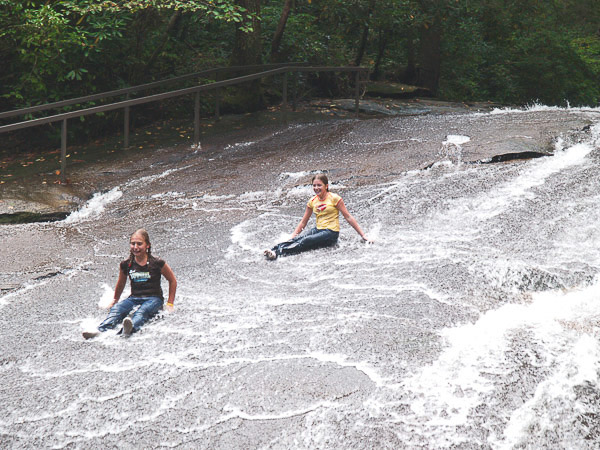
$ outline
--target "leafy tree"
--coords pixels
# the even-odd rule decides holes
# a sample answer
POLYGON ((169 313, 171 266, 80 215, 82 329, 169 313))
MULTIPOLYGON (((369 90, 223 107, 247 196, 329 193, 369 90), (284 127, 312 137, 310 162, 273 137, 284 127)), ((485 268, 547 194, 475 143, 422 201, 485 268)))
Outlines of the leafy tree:
POLYGON ((594 104, 599 98, 598 80, 589 63, 577 52, 573 43, 573 36, 580 33, 580 29, 564 18, 574 14, 572 1, 560 1, 540 2, 536 0, 511 1, 491 0, 477 2, 462 0, 451 3, 442 21, 444 29, 441 50, 441 62, 440 93, 443 97, 464 100, 491 100, 513 103, 523 103, 539 101, 551 104, 594 104))
POLYGON ((270 56, 270 60, 273 62, 277 62, 280 58, 279 51, 280 47, 286 24, 292 9, 293 0, 285 0, 277 26, 272 38, 270 56))
POLYGON ((115 84, 128 85, 147 80, 152 77, 153 69, 163 69, 158 62, 168 53, 166 49, 176 41, 174 34, 188 16, 200 17, 204 23, 215 21, 241 23, 240 29, 248 29, 245 21, 248 15, 245 9, 231 0, 127 0, 118 2, 90 0, 65 0, 58 2, 34 0, 0 0, 0 49, 5 71, 1 76, 3 108, 48 102, 72 96, 116 88, 115 84))
MULTIPOLYGON (((493 100, 502 102, 595 103, 600 97, 599 63, 600 13, 597 0, 292 0, 44 0, 0 0, 0 54, 3 64, 0 74, 0 109, 4 110, 114 89, 205 68, 229 64, 255 64, 268 61, 304 61, 312 64, 333 65, 362 64, 373 68, 373 77, 420 84, 443 98, 462 100, 493 100)), ((340 78, 332 74, 318 74, 307 81, 324 92, 335 92, 340 78)), ((239 100, 260 107, 259 97, 239 100)), ((245 89, 256 94, 260 89, 245 89)))

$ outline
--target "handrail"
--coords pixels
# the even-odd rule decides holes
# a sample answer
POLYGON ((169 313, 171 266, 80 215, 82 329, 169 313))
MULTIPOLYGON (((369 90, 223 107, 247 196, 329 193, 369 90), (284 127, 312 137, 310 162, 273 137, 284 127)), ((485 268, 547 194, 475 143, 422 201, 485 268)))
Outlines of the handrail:
POLYGON ((28 107, 16 110, 0 112, 0 119, 53 109, 55 109, 75 104, 79 104, 87 102, 145 90, 171 83, 185 81, 190 79, 199 78, 204 75, 245 70, 254 70, 269 67, 295 66, 306 65, 306 63, 287 63, 285 64, 271 64, 240 66, 234 66, 208 69, 203 71, 197 72, 139 85, 90 95, 41 105, 28 107))
MULTIPOLYGON (((359 105, 359 96, 360 74, 369 72, 368 68, 352 66, 341 67, 285 65, 270 70, 210 83, 122 101, 82 109, 7 125, 0 126, 0 133, 9 132, 55 122, 62 121, 61 138, 61 179, 65 181, 66 161, 67 120, 73 118, 124 108, 125 112, 125 127, 124 146, 128 147, 129 121, 129 107, 190 94, 195 94, 194 109, 194 145, 199 147, 200 123, 200 92, 216 89, 283 73, 285 75, 282 96, 283 110, 287 109, 287 72, 355 72, 355 95, 356 113, 358 113, 359 105)), ((230 71, 243 69, 226 68, 230 71)), ((139 88, 146 85, 140 85, 130 89, 139 88)), ((75 99, 67 100, 75 104, 75 99)), ((160 82, 148 83, 152 85, 160 82)), ((178 78, 189 77, 186 75, 178 78)), ((241 66, 247 68, 250 66, 241 66)), ((87 98, 94 96, 82 97, 87 98)))
POLYGON ((233 85, 258 79, 277 74, 294 70, 299 72, 324 71, 341 71, 366 72, 370 69, 365 68, 333 67, 304 67, 300 68, 288 66, 278 68, 254 74, 187 88, 177 90, 118 102, 105 105, 97 106, 69 112, 7 125, 0 126, 0 133, 22 129, 67 119, 79 117, 122 108, 166 99, 176 97, 206 90, 210 90, 225 86, 233 85))

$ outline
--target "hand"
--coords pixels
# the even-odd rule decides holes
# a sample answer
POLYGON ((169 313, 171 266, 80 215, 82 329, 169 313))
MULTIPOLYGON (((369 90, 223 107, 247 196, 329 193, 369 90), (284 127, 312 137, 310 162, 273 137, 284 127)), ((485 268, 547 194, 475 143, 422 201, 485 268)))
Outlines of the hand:
POLYGON ((118 303, 118 299, 113 299, 113 301, 107 305, 102 306, 103 309, 110 310, 114 305, 118 303))
POLYGON ((374 242, 374 241, 370 239, 365 235, 364 235, 362 236, 361 236, 364 241, 369 244, 373 244, 374 242))
POLYGON ((174 305, 171 303, 166 303, 165 307, 166 311, 171 312, 175 311, 174 310, 174 305))

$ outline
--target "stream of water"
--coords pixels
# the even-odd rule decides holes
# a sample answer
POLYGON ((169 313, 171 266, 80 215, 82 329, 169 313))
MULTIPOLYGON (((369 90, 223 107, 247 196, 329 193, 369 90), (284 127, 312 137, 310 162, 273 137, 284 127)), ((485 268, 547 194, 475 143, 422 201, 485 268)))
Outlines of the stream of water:
POLYGON ((0 440, 2 448, 288 448, 311 449, 435 448, 488 449, 549 448, 594 449, 600 446, 600 178, 600 110, 539 108, 478 114, 437 115, 292 125, 156 164, 133 159, 130 173, 61 222, 0 227, 2 246, 0 281, 17 287, 0 295, 0 440), (174 313, 164 313, 128 339, 110 331, 86 342, 80 335, 104 319, 118 273, 118 263, 128 255, 128 236, 141 225, 149 230, 154 253, 171 264, 179 283, 174 313), (311 196, 310 176, 327 170, 332 186, 375 244, 365 244, 343 219, 338 246, 269 262, 261 251, 290 236, 311 196), (551 144, 552 156, 494 164, 484 162, 496 154, 539 149, 551 144))

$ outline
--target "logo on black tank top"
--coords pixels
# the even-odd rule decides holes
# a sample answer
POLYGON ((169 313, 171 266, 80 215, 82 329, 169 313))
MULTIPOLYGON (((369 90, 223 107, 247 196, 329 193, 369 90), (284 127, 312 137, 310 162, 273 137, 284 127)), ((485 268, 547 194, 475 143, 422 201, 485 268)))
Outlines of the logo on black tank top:
POLYGON ((150 278, 150 273, 148 272, 144 272, 130 271, 129 274, 130 278, 132 282, 145 282, 149 280, 150 278))

